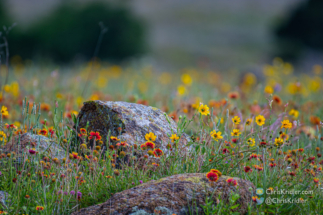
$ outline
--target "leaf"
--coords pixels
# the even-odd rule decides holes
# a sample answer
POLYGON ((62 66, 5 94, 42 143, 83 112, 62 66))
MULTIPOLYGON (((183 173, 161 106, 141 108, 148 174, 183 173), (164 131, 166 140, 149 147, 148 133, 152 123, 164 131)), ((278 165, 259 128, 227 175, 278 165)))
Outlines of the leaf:
POLYGON ((240 204, 236 204, 238 205, 231 206, 230 209, 232 209, 232 210, 238 207, 240 204))

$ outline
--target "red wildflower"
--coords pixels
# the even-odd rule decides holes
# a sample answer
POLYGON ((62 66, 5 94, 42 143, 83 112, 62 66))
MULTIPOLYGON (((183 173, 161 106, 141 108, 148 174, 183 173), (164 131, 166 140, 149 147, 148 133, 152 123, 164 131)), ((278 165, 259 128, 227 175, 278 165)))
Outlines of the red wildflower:
POLYGON ((269 166, 273 168, 274 167, 276 166, 276 163, 270 163, 269 166))
POLYGON ((158 148, 153 151, 153 152, 155 156, 155 157, 159 157, 163 155, 164 154, 162 150, 158 148))
POLYGON ((156 148, 155 147, 155 144, 153 142, 149 141, 148 140, 145 144, 147 148, 152 149, 156 148))
POLYGON ((44 129, 39 130, 38 134, 40 135, 47 136, 48 132, 47 129, 44 128, 44 129))
POLYGON ((85 128, 81 128, 80 131, 80 132, 82 135, 86 135, 87 133, 86 129, 85 128))
POLYGON ((229 185, 236 186, 238 184, 237 181, 232 178, 229 178, 225 181, 227 181, 229 185))
POLYGON ((210 172, 206 174, 206 176, 210 182, 216 182, 218 179, 219 178, 217 174, 213 172, 210 172))
POLYGON ((101 137, 99 132, 90 132, 89 140, 90 139, 96 138, 94 139, 98 140, 101 140, 101 137))
POLYGON ((225 148, 222 150, 223 154, 229 153, 229 150, 226 148, 225 148))
POLYGON ((251 167, 247 166, 246 167, 245 165, 244 170, 246 173, 251 172, 252 172, 252 171, 251 167))

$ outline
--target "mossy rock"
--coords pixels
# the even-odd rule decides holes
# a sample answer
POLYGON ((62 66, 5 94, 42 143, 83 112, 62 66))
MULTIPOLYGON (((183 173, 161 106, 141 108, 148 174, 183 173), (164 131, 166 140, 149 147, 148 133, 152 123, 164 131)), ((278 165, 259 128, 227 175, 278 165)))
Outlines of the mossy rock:
POLYGON ((234 209, 234 211, 243 214, 247 213, 248 205, 251 202, 255 187, 250 181, 234 178, 238 182, 238 186, 232 186, 227 183, 226 180, 229 176, 221 176, 217 182, 211 183, 206 177, 206 173, 192 173, 188 174, 181 174, 168 177, 155 181, 154 180, 124 191, 115 194, 108 200, 104 203, 79 210, 78 212, 75 212, 71 215, 138 215, 140 214, 153 215, 155 211, 160 211, 160 215, 165 214, 173 215, 171 214, 183 215, 190 214, 189 211, 194 211, 193 214, 205 214, 201 206, 205 204, 205 200, 206 196, 211 197, 215 205, 221 201, 228 202, 232 191, 239 194, 240 198, 237 200, 238 208, 234 209))

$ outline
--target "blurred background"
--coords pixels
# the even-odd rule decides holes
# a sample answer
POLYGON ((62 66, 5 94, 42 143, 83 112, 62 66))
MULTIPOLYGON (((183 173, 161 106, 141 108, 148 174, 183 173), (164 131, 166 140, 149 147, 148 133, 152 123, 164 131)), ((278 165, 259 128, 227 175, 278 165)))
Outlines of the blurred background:
MULTIPOLYGON (((106 1, 84 0, 48 0, 44 1, 32 0, 0 0, 0 26, 8 26, 1 32, 8 40, 11 63, 30 62, 40 62, 69 65, 89 61, 94 57, 101 60, 117 64, 133 61, 146 63, 162 70, 173 70, 188 67, 202 67, 223 70, 233 68, 244 69, 257 68, 264 64, 271 62, 274 57, 280 57, 300 69, 309 69, 315 64, 321 64, 323 59, 323 0, 198 0, 164 0, 160 1, 142 0, 106 1), (18 24, 8 32, 8 27, 14 23, 18 24)), ((6 53, 5 46, 1 46, 1 61, 4 62, 6 53)))

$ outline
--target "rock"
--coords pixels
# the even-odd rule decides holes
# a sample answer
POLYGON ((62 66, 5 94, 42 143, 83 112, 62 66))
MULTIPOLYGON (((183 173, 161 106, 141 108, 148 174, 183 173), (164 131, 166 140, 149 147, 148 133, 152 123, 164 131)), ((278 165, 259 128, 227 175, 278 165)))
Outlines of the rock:
MULTIPOLYGON (((170 140, 168 134, 177 133, 177 124, 169 117, 170 124, 167 120, 164 112, 156 108, 138 104, 123 102, 115 102, 107 101, 109 102, 97 101, 89 101, 85 102, 78 116, 79 124, 77 131, 81 128, 85 128, 88 121, 89 123, 88 131, 98 131, 101 135, 104 142, 105 142, 110 129, 112 136, 116 136, 130 145, 136 144, 138 145, 146 142, 145 135, 150 132, 153 132, 157 137, 155 141, 156 147, 166 151, 166 145, 170 140)), ((188 134, 183 134, 180 140, 180 144, 186 144, 189 140, 188 134)))
POLYGON ((174 214, 181 215, 190 214, 189 211, 196 211, 196 206, 198 210, 198 214, 204 214, 201 205, 205 205, 205 197, 210 196, 214 193, 212 199, 215 205, 220 201, 228 202, 228 199, 231 191, 237 191, 241 197, 237 200, 237 204, 240 204, 238 208, 233 209, 241 214, 247 213, 248 204, 251 202, 255 187, 250 181, 234 178, 238 183, 238 187, 231 186, 226 182, 227 176, 221 176, 218 181, 212 184, 208 180, 205 173, 191 173, 189 174, 181 174, 168 177, 155 181, 151 181, 127 190, 114 194, 109 200, 104 203, 79 210, 78 212, 75 212, 71 215, 137 215, 142 214, 153 215, 155 210, 160 211, 160 215, 165 214, 174 214), (218 199, 219 193, 220 195, 220 199, 218 199))
POLYGON ((29 133, 25 133, 20 136, 20 144, 18 145, 19 140, 19 136, 17 135, 13 137, 13 139, 4 146, 0 148, 3 152, 7 153, 15 151, 14 152, 18 155, 19 159, 23 153, 21 152, 29 153, 28 149, 34 148, 40 153, 44 154, 49 157, 52 158, 57 158, 61 161, 65 156, 66 158, 66 151, 59 145, 57 143, 46 137, 41 135, 37 135, 29 133), (33 142, 34 146, 31 146, 33 142))
POLYGON ((9 194, 7 192, 1 191, 0 192, 0 204, 3 208, 7 209, 7 206, 6 201, 8 200, 9 194))

